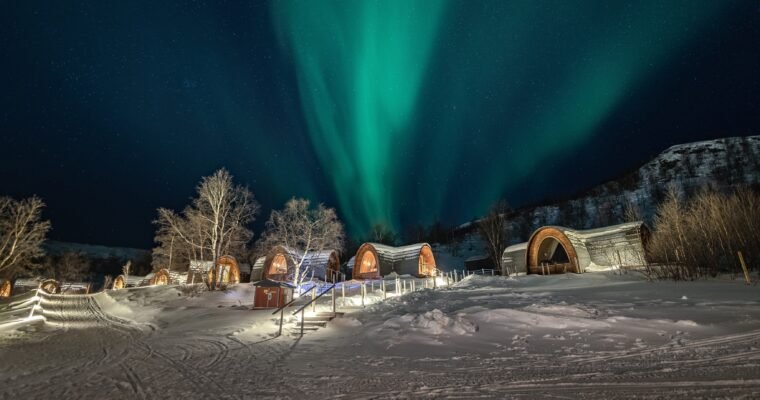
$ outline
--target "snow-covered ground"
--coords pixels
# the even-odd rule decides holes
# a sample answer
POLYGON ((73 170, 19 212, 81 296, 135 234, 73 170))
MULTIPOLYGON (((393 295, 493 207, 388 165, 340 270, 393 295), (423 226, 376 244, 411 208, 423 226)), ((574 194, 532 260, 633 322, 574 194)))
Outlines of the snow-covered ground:
MULTIPOLYGON (((718 280, 684 283, 646 282, 635 275, 592 273, 582 275, 532 276, 515 278, 471 276, 450 288, 423 289, 420 280, 415 284, 416 292, 384 298, 378 287, 368 289, 363 309, 356 285, 348 291, 344 316, 301 338, 289 335, 274 337, 278 327, 271 311, 250 311, 254 290, 245 283, 227 291, 192 295, 188 289, 155 287, 115 291, 88 296, 44 297, 39 301, 47 321, 10 325, 6 324, 29 313, 0 308, 0 387, 3 398, 502 398, 506 397, 625 398, 760 397, 760 287, 743 285, 739 280, 718 280)), ((16 304, 17 310, 35 301, 31 297, 16 304)), ((320 308, 329 308, 330 296, 323 296, 320 308)))

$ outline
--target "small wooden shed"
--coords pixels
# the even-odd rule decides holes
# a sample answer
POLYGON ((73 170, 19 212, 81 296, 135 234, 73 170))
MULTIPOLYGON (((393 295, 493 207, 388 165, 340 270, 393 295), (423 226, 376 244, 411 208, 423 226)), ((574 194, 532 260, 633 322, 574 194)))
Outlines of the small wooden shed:
POLYGON ((467 258, 464 262, 466 270, 471 271, 479 270, 484 269, 495 269, 494 264, 489 255, 478 255, 467 258))
POLYGON ((253 284, 255 286, 254 303, 254 309, 267 309, 278 308, 286 304, 292 300, 295 287, 285 282, 284 282, 265 279, 253 284))

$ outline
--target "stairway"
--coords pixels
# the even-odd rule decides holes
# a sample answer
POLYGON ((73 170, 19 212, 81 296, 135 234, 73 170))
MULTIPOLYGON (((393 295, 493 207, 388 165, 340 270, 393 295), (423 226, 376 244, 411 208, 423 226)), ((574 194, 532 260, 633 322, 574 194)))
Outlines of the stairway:
POLYGON ((303 333, 312 332, 327 326, 328 322, 337 317, 341 317, 345 314, 341 312, 318 312, 316 313, 308 313, 304 316, 303 321, 300 321, 300 314, 290 329, 290 334, 293 336, 300 336, 303 325, 303 333))

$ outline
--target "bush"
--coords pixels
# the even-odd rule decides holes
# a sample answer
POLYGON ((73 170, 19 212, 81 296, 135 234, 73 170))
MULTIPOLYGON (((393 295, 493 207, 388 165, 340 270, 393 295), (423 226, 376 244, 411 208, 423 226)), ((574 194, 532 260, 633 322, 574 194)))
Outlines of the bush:
POLYGON ((654 221, 655 229, 647 248, 651 260, 661 265, 657 268, 651 267, 646 269, 652 277, 680 280, 691 280, 708 276, 714 276, 721 272, 743 274, 736 252, 742 251, 748 270, 760 270, 760 193, 744 188, 726 194, 711 190, 704 190, 687 202, 680 201, 677 192, 671 188, 668 192, 664 201, 659 207, 654 221))

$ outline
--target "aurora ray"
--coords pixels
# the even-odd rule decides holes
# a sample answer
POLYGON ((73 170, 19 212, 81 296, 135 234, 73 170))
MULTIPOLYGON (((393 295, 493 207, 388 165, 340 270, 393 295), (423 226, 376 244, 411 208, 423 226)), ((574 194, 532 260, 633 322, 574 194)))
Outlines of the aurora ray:
POLYGON ((291 2, 277 2, 272 12, 282 48, 291 55, 296 67, 302 106, 308 126, 310 139, 332 183, 341 210, 353 232, 364 232, 374 221, 388 222, 398 230, 401 220, 428 223, 446 214, 460 219, 483 212, 487 205, 533 174, 540 163, 579 147, 595 134, 597 128, 647 76, 649 71, 667 64, 672 51, 688 43, 694 32, 721 8, 717 2, 668 3, 646 2, 632 4, 482 1, 477 8, 469 4, 438 1, 411 2, 407 1, 291 2), (455 196, 457 204, 449 204, 449 194, 467 188, 469 192, 455 196), (476 165, 462 158, 483 153, 476 165), (477 129, 485 143, 472 139, 471 130, 477 129), (459 169, 468 169, 466 181, 458 179, 459 169), (496 124, 488 121, 499 116, 496 124))

